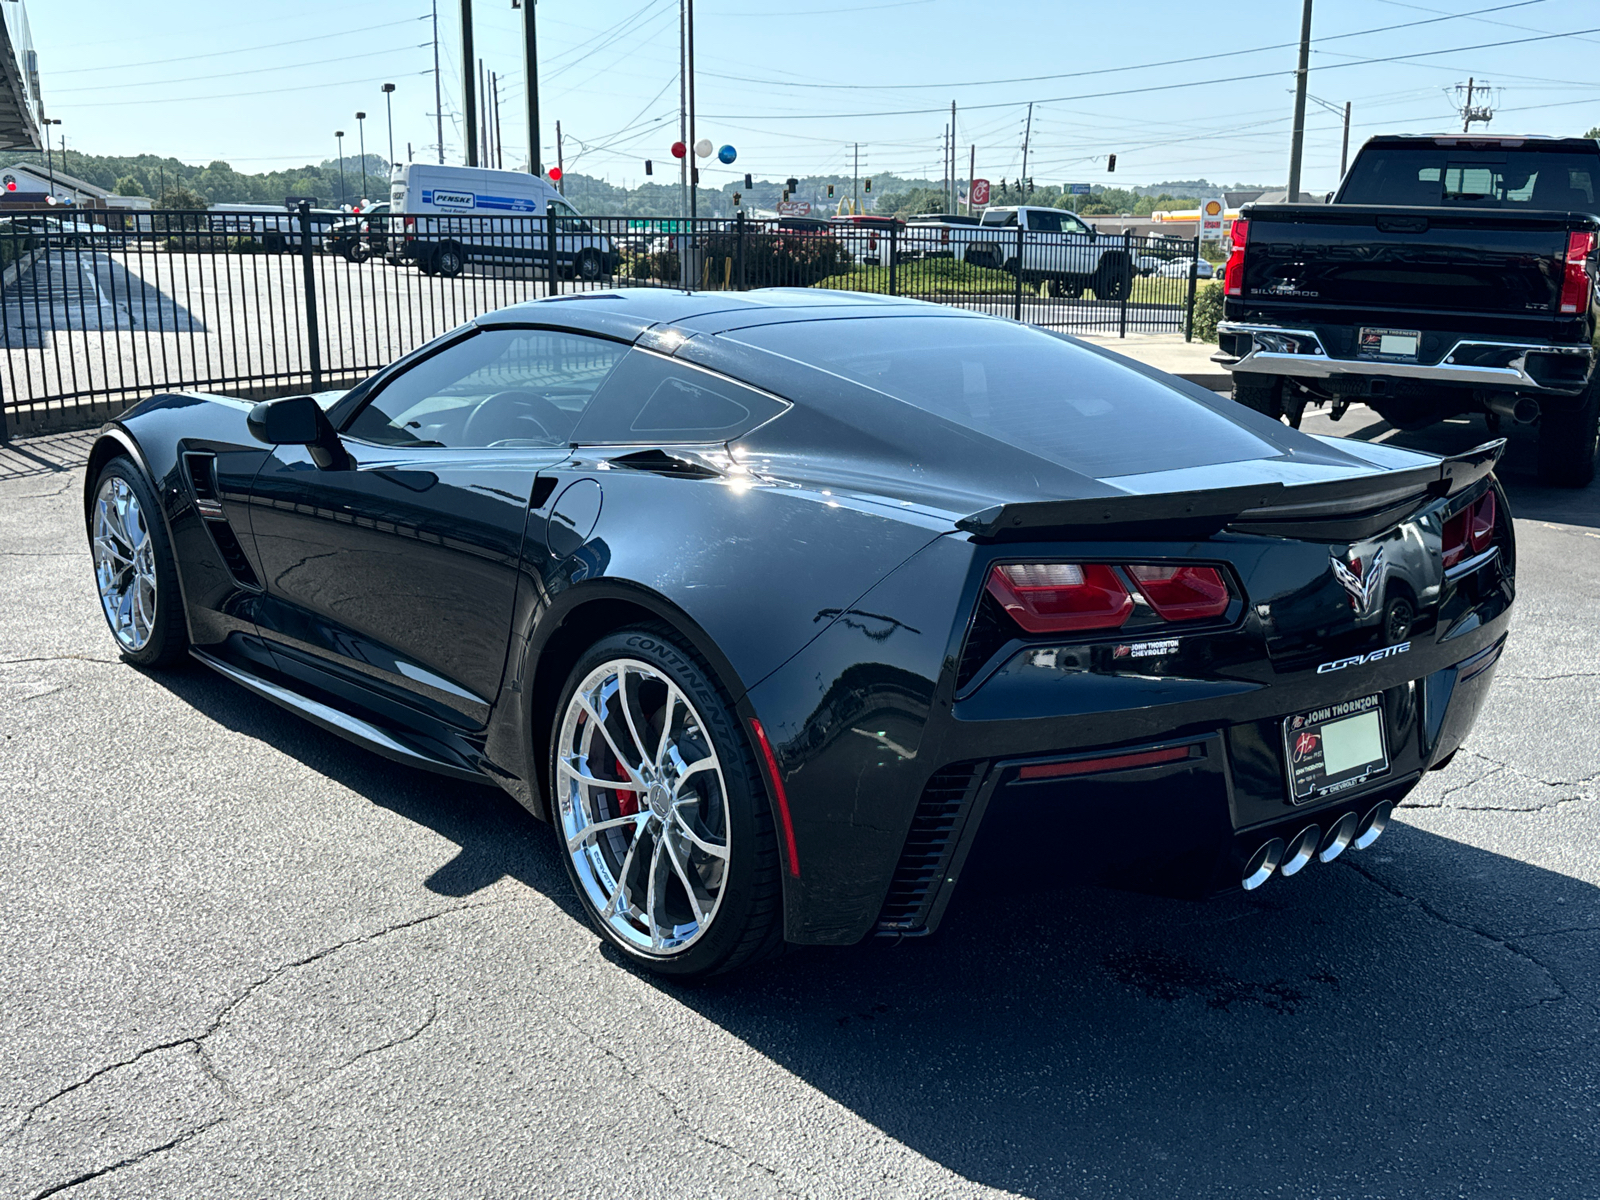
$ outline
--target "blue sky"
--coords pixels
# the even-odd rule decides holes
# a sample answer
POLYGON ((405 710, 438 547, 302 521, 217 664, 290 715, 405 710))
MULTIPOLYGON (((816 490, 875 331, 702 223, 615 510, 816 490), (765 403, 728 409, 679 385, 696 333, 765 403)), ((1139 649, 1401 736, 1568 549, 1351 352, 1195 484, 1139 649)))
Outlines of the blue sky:
MULTIPOLYGON (((1023 0, 977 5, 950 0, 699 0, 696 11, 698 133, 740 151, 734 168, 702 168, 709 184, 748 170, 765 177, 849 170, 858 141, 862 174, 940 175, 942 133, 955 99, 961 173, 975 143, 979 176, 1015 177, 1019 171, 1028 101, 1035 102, 1028 174, 1041 182, 1147 183, 1180 178, 1281 183, 1286 176, 1300 0, 1234 0, 1234 4, 1023 0)), ((275 0, 270 5, 165 0, 157 7, 105 0, 31 1, 30 14, 48 109, 73 148, 102 153, 160 153, 198 164, 221 158, 248 172, 332 158, 337 128, 355 154, 356 110, 365 110, 368 151, 386 150, 382 81, 393 81, 396 154, 432 158, 434 95, 428 0, 275 0)), ((1600 5, 1591 0, 1317 0, 1310 92, 1333 105, 1353 101, 1352 149, 1374 132, 1459 128, 1451 88, 1471 75, 1494 84, 1495 132, 1580 132, 1600 123, 1600 5)), ((678 122, 678 0, 544 0, 538 5, 544 157, 555 160, 555 120, 562 120, 567 168, 636 184, 647 156, 663 180, 678 122)), ((527 155, 520 13, 506 0, 476 0, 476 51, 500 76, 506 162, 527 155)), ((1338 173, 1340 117, 1310 105, 1304 184, 1314 191, 1333 187, 1338 173)), ((455 0, 439 0, 446 113, 460 112, 459 19, 455 0)), ((461 162, 461 132, 446 119, 446 157, 461 162)))

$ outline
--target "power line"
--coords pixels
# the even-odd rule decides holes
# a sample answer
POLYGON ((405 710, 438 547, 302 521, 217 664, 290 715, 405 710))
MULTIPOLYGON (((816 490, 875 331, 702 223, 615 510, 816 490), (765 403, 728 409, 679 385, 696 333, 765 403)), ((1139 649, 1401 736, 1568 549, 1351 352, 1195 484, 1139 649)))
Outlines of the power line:
MULTIPOLYGON (((231 93, 155 99, 117 101, 118 106, 206 102, 223 99, 238 98, 345 87, 353 85, 387 81, 400 76, 390 74, 355 80, 342 80, 319 84, 304 84, 280 88, 231 93)), ((81 108, 98 107, 102 102, 59 103, 55 108, 81 108)), ((417 75, 432 75, 431 69, 410 73, 417 75)))
POLYGON ((186 55, 173 58, 132 63, 119 63, 100 67, 54 70, 50 72, 52 78, 71 74, 91 72, 100 73, 107 71, 191 61, 302 44, 410 24, 426 18, 419 17, 373 25, 350 30, 281 42, 199 54, 186 55))
POLYGON ((425 47, 431 43, 425 43, 351 55, 341 55, 333 58, 236 71, 204 76, 130 82, 118 84, 96 85, 85 87, 59 89, 58 94, 66 95, 129 88, 139 88, 208 80, 299 69, 398 53, 425 47))

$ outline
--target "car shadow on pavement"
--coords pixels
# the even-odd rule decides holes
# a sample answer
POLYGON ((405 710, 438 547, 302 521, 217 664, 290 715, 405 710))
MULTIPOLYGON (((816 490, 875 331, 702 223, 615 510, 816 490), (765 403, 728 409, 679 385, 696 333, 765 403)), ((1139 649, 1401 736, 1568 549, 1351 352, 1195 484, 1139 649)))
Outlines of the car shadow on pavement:
POLYGON ((508 876, 542 893, 581 923, 585 916, 572 891, 550 829, 499 788, 472 784, 397 764, 351 744, 201 667, 186 667, 147 675, 187 704, 223 726, 262 741, 372 802, 438 834, 460 847, 456 855, 422 882, 431 892, 450 897, 467 897, 508 876))
POLYGON ((956 896, 942 930, 930 938, 803 953, 717 986, 665 990, 899 1142, 973 1182, 1031 1197, 1334 1196, 1579 1195, 1600 1178, 1593 1081, 1600 1076, 1592 963, 1600 929, 1600 888, 1397 823, 1374 848, 1253 892, 1196 904, 1091 888, 1000 886, 956 896))

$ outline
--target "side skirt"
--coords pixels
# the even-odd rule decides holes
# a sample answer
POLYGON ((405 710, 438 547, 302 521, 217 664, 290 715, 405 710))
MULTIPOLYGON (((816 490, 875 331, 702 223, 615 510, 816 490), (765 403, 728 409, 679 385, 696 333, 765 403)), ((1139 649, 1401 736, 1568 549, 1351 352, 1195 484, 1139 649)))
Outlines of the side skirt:
POLYGON ((454 763, 402 740, 402 736, 242 669, 193 646, 190 652, 195 659, 256 694, 317 725, 364 748, 398 763, 489 786, 497 786, 493 779, 467 766, 454 763))

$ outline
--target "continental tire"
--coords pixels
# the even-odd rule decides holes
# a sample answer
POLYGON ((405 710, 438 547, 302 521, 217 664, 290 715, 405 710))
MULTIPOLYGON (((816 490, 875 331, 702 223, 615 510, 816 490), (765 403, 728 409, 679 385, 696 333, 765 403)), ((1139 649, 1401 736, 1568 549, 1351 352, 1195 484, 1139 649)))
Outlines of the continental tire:
POLYGON ((769 802, 749 739, 707 664, 668 627, 651 625, 628 628, 602 638, 578 660, 563 688, 553 722, 549 765, 552 816, 570 877, 592 925, 626 958, 649 971, 687 980, 735 970, 782 947, 780 860, 769 802))

